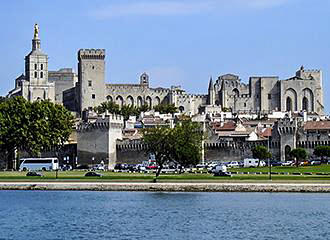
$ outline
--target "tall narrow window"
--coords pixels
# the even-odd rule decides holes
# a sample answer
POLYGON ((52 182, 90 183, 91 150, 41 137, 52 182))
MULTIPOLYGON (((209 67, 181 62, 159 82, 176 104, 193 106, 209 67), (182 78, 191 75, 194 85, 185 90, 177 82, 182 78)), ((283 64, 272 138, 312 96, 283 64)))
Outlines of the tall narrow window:
POLYGON ((95 99, 95 94, 92 94, 92 99, 95 99))
POLYGON ((43 78, 43 72, 40 73, 40 78, 43 78))
POLYGON ((37 70, 37 64, 35 64, 34 67, 35 70, 37 70))
POLYGON ((92 81, 90 79, 88 82, 88 86, 91 87, 92 85, 92 81))
POLYGON ((42 71, 43 69, 43 65, 42 63, 40 67, 41 69, 42 71))
POLYGON ((38 76, 37 72, 35 72, 34 75, 35 78, 39 77, 38 76))
POLYGON ((271 99, 271 94, 268 94, 268 99, 271 99))

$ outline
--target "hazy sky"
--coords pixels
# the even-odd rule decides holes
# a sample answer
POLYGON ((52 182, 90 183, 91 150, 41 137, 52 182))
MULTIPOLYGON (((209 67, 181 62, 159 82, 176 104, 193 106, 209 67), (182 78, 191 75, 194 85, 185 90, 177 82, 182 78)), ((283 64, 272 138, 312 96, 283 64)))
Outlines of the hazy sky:
POLYGON ((81 48, 106 48, 106 83, 135 83, 142 72, 146 71, 150 76, 152 86, 170 87, 172 85, 180 85, 190 93, 206 93, 210 76, 216 77, 226 73, 238 74, 246 83, 249 76, 262 75, 276 75, 283 79, 291 77, 302 64, 308 69, 323 69, 323 79, 326 111, 329 112, 330 88, 330 0, 324 0, 116 0, 71 1, 53 0, 35 0, 17 1, 1 1, 0 29, 1 37, 0 51, 2 55, 0 59, 0 95, 5 95, 14 85, 14 79, 24 71, 24 58, 31 49, 31 40, 33 36, 33 25, 37 22, 40 27, 41 48, 49 57, 49 70, 55 70, 66 67, 77 69, 77 51, 81 48))

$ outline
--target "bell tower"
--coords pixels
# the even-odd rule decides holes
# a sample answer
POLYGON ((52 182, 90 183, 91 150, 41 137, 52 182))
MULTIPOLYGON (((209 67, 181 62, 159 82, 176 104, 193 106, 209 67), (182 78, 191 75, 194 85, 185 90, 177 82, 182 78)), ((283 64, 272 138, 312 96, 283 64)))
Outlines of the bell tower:
POLYGON ((39 28, 38 24, 34 24, 34 35, 32 41, 32 49, 30 53, 25 57, 25 70, 26 84, 24 84, 22 91, 22 96, 24 96, 27 100, 31 101, 40 100, 44 100, 48 99, 55 102, 55 88, 53 83, 48 83, 48 58, 47 54, 43 53, 41 49, 41 42, 39 36, 39 28))

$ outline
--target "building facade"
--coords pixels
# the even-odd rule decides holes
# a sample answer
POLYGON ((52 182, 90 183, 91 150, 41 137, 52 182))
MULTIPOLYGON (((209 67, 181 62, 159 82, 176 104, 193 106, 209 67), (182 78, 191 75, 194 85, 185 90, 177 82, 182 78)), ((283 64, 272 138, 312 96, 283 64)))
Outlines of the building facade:
POLYGON ((48 71, 48 56, 41 51, 38 25, 35 25, 34 36, 32 43, 32 50, 25 58, 25 73, 17 78, 15 84, 15 89, 9 92, 9 96, 20 95, 31 101, 38 99, 49 99, 54 102, 61 103, 69 109, 81 115, 82 111, 92 109, 105 101, 113 101, 121 106, 125 104, 134 106, 149 105, 151 108, 161 103, 174 104, 183 114, 194 115, 212 109, 218 111, 222 109, 230 110, 234 113, 250 113, 279 111, 284 112, 290 111, 295 112, 305 111, 314 112, 321 115, 324 109, 323 100, 322 72, 318 70, 305 70, 303 66, 296 72, 295 76, 281 81, 278 76, 264 76, 250 77, 248 83, 243 83, 238 75, 228 74, 219 76, 215 82, 210 78, 207 94, 189 94, 179 86, 173 86, 169 88, 150 88, 150 76, 143 72, 137 84, 118 84, 106 83, 105 76, 105 65, 106 53, 104 49, 79 49, 78 54, 78 76, 70 69, 62 69, 58 71, 48 71))

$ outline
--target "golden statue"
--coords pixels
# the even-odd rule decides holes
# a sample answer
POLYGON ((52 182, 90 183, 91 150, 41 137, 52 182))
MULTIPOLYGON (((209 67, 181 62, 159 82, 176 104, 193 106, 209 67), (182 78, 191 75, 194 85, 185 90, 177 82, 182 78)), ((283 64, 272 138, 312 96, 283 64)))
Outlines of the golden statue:
POLYGON ((39 34, 39 27, 37 23, 34 25, 34 38, 37 39, 40 37, 38 36, 39 34))

